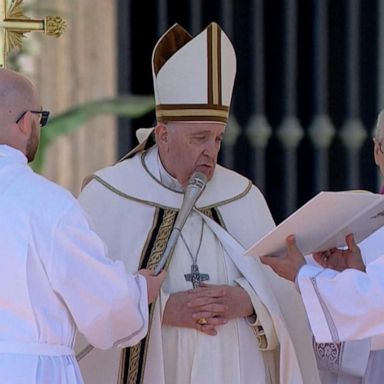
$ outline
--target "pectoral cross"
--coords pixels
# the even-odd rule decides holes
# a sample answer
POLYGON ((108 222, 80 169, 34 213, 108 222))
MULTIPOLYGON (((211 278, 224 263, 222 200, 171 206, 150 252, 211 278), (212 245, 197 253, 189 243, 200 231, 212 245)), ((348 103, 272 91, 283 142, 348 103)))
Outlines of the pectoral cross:
POLYGON ((191 267, 191 273, 189 274, 184 274, 185 278, 186 281, 191 282, 192 282, 193 288, 195 288, 199 287, 201 282, 209 280, 209 275, 207 274, 200 274, 197 264, 192 264, 191 267))
POLYGON ((66 26, 65 21, 60 17, 47 16, 44 20, 34 20, 25 16, 22 11, 22 0, 0 0, 0 68, 4 68, 6 64, 6 55, 14 48, 18 48, 22 46, 22 39, 25 33, 33 31, 40 31, 50 36, 59 37, 63 32, 66 26))

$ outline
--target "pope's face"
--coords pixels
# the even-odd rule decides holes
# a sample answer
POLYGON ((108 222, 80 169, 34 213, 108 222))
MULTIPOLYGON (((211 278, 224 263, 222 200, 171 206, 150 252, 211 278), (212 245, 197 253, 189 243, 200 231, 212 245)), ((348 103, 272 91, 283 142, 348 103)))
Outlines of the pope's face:
POLYGON ((224 123, 210 122, 194 122, 189 123, 171 122, 157 127, 157 139, 161 161, 168 172, 179 181, 182 186, 186 187, 191 176, 195 171, 199 171, 205 174, 209 180, 213 177, 214 171, 217 161, 218 153, 220 149, 224 133, 225 127, 224 123))

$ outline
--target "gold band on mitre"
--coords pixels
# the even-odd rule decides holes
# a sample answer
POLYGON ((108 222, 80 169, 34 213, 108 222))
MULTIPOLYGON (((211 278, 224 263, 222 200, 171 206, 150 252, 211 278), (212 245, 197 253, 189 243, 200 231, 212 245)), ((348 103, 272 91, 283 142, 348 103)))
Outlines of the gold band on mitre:
POLYGON ((212 105, 183 105, 179 104, 177 105, 160 105, 156 106, 156 111, 157 121, 161 122, 176 121, 217 121, 225 123, 227 122, 229 113, 229 108, 224 106, 212 105))

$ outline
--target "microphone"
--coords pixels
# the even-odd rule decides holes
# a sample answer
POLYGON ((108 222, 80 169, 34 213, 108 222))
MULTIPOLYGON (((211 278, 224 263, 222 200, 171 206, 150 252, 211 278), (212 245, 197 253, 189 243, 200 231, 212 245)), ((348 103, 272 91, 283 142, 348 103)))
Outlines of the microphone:
POLYGON ((200 196, 204 189, 207 183, 207 179, 206 175, 201 172, 197 171, 194 172, 189 180, 184 196, 183 201, 170 236, 165 249, 157 266, 154 271, 154 275, 158 275, 163 268, 166 262, 169 257, 173 252, 177 241, 183 227, 195 203, 200 196))

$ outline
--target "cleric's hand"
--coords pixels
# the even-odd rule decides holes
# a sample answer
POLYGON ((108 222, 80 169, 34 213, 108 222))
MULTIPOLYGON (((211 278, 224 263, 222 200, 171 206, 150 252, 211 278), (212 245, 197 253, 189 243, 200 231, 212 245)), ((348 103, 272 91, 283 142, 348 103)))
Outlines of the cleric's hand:
POLYGON ((286 239, 287 250, 285 254, 279 257, 266 255, 267 256, 261 256, 260 259, 262 263, 269 266, 280 276, 291 281, 295 281, 296 276, 299 270, 306 262, 304 257, 300 250, 297 248, 294 235, 289 235, 286 239))
POLYGON ((351 268, 359 270, 365 272, 365 266, 361 254, 359 247, 355 243, 353 235, 349 234, 346 238, 346 242, 348 247, 347 249, 342 249, 334 248, 326 251, 314 253, 313 256, 316 261, 324 268, 330 268, 340 272, 346 269, 351 268))
POLYGON ((137 272, 141 275, 146 279, 147 287, 148 302, 149 304, 153 302, 154 302, 158 295, 162 284, 166 277, 166 273, 163 269, 156 277, 153 273, 153 270, 149 269, 141 269, 137 272))

